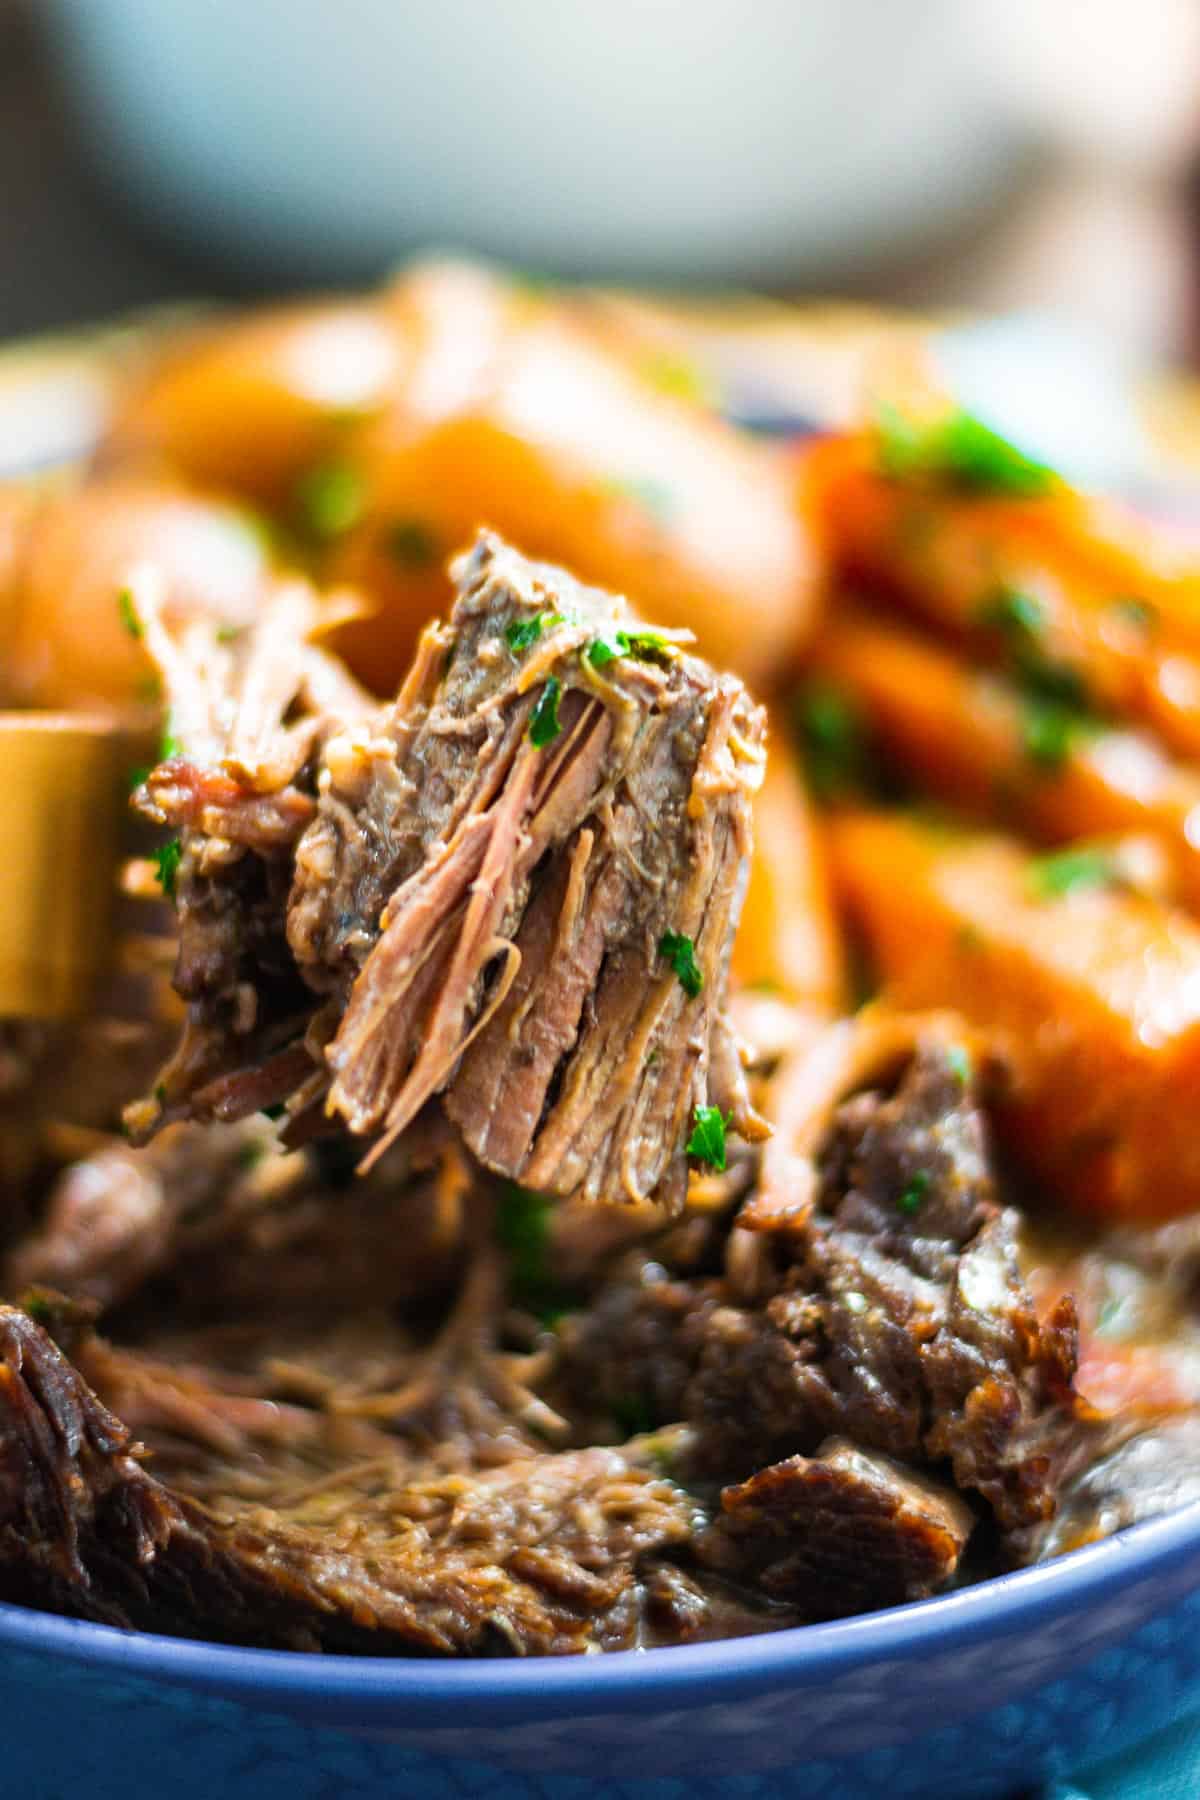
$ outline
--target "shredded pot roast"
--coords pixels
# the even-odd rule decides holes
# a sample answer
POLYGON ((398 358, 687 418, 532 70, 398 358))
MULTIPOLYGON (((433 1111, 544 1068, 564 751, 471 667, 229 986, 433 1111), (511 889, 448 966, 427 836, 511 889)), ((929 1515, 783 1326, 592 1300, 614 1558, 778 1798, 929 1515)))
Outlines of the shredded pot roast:
POLYGON ((14 668, 32 702, 104 701, 141 740, 128 887, 162 890, 141 931, 135 1018, 0 1025, 0 1599, 132 1629, 295 1650, 431 1656, 578 1654, 749 1634, 901 1604, 1053 1556, 1200 1496, 1200 933, 1198 576, 966 415, 921 412, 781 454, 643 373, 649 346, 609 308, 439 264, 334 310, 389 351, 360 413, 324 417, 301 378, 325 309, 211 327, 202 343, 139 372, 90 477, 14 510, 0 585, 24 631, 14 668), (221 587, 177 521, 247 550, 247 505, 259 509, 244 583, 221 587), (108 609, 87 657, 68 635, 78 576, 108 609))

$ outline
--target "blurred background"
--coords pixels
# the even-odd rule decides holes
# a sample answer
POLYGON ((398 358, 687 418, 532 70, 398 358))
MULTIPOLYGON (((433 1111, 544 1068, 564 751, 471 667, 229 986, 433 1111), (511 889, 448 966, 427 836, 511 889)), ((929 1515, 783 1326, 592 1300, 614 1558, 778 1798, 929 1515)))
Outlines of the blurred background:
POLYGON ((1195 352, 1200 230, 1200 4, 1195 0, 663 0, 621 4, 548 0, 126 0, 0 0, 0 336, 71 325, 186 294, 237 295, 375 277, 414 248, 434 244, 494 252, 540 272, 759 287, 786 294, 840 294, 942 308, 1038 309, 1081 322, 1136 354, 1183 359, 1195 352))

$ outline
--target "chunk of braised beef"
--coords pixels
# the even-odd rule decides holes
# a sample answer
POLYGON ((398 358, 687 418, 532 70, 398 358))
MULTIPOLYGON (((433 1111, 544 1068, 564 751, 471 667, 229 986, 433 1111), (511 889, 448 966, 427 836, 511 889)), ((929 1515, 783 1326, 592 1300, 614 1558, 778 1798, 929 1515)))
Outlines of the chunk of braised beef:
POLYGON ((617 1647, 638 1640, 637 1570, 640 1560, 688 1540, 695 1504, 673 1484, 633 1465, 618 1451, 598 1449, 529 1458, 477 1473, 405 1480, 402 1461, 354 1459, 294 1494, 290 1505, 203 1506, 159 1482, 143 1465, 128 1428, 101 1401, 43 1330, 21 1310, 0 1306, 0 1597, 106 1623, 279 1647, 398 1654, 566 1653, 617 1647))
POLYGON ((914 1600, 933 1594, 953 1577, 976 1520, 969 1505, 951 1488, 875 1452, 869 1454, 842 1438, 828 1439, 813 1458, 796 1456, 768 1467, 721 1494, 721 1516, 698 1538, 697 1552, 704 1565, 792 1605, 803 1616, 817 1620, 914 1600))
POLYGON ((403 1300, 434 1301, 452 1286, 462 1260, 462 1245, 446 1221, 439 1193, 441 1163, 417 1170, 403 1150, 395 1151, 366 1179, 341 1187, 331 1183, 316 1148, 283 1155, 271 1123, 260 1117, 229 1127, 177 1125, 141 1149, 112 1143, 65 1169, 50 1191, 38 1229, 27 1235, 2 1264, 4 1292, 18 1294, 29 1285, 46 1285, 107 1310, 131 1303, 154 1305, 174 1319, 287 1313, 327 1305, 333 1292, 360 1308, 403 1300))
POLYGON ((646 1403, 645 1426, 678 1418, 693 1427, 692 1473, 704 1482, 735 1483, 795 1455, 811 1458, 831 1435, 922 1469, 948 1466, 958 1487, 986 1499, 1015 1557, 1025 1555, 1028 1534, 1052 1514, 1057 1486, 1094 1445, 1071 1386, 1078 1348, 1072 1302, 1066 1298, 1042 1321, 1021 1276, 1017 1255, 1017 1216, 996 1195, 983 1111, 959 1060, 939 1039, 919 1043, 896 1083, 852 1094, 836 1109, 821 1154, 814 1204, 765 1238, 765 1291, 747 1299, 733 1280, 612 1283, 565 1345, 566 1376, 581 1395, 594 1371, 593 1393, 634 1392, 646 1403))

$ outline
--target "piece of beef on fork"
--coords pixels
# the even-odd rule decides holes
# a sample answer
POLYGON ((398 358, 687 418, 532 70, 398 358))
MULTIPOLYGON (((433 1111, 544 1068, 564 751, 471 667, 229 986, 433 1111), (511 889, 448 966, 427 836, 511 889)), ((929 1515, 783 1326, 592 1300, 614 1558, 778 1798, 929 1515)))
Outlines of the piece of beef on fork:
MULTIPOLYGON (((225 688, 203 709, 196 748, 175 709, 181 752, 155 768, 137 797, 144 813, 179 832, 180 989, 190 1008, 186 1038, 153 1103, 134 1111, 132 1126, 146 1136, 166 1117, 230 1118, 282 1104, 294 1138, 338 1122, 379 1154, 437 1098, 469 1149, 489 1168, 543 1192, 682 1205, 697 1108, 712 1107, 742 1136, 760 1136, 725 1009, 728 962, 750 864, 750 799, 763 771, 765 718, 734 677, 717 674, 678 641, 631 618, 623 602, 484 535, 456 567, 457 596, 449 620, 428 626, 401 693, 383 706, 354 695, 336 663, 307 641, 320 618, 278 624, 269 605, 249 641, 221 663, 225 688)), ((196 688, 196 651, 167 642, 161 657, 169 685, 196 688)))

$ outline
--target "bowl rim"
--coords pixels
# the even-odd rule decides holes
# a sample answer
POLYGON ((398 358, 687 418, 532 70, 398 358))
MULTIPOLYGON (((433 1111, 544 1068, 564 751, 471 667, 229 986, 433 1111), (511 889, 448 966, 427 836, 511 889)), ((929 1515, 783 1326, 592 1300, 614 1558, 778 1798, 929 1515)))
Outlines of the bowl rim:
POLYGON ((110 1674, 157 1680, 287 1711, 300 1699, 336 1711, 338 1702, 394 1718, 397 1706, 519 1709, 534 1700, 540 1713, 602 1711, 617 1699, 658 1706, 732 1698, 785 1676, 794 1681, 843 1674, 855 1667, 952 1649, 960 1642, 1027 1630, 1050 1615, 1089 1607, 1133 1580, 1146 1581, 1200 1551, 1200 1500, 1034 1567, 1012 1571, 940 1596, 824 1624, 801 1626, 746 1637, 595 1655, 461 1660, 347 1655, 250 1648, 127 1630, 0 1603, 0 1649, 48 1654, 110 1674))

